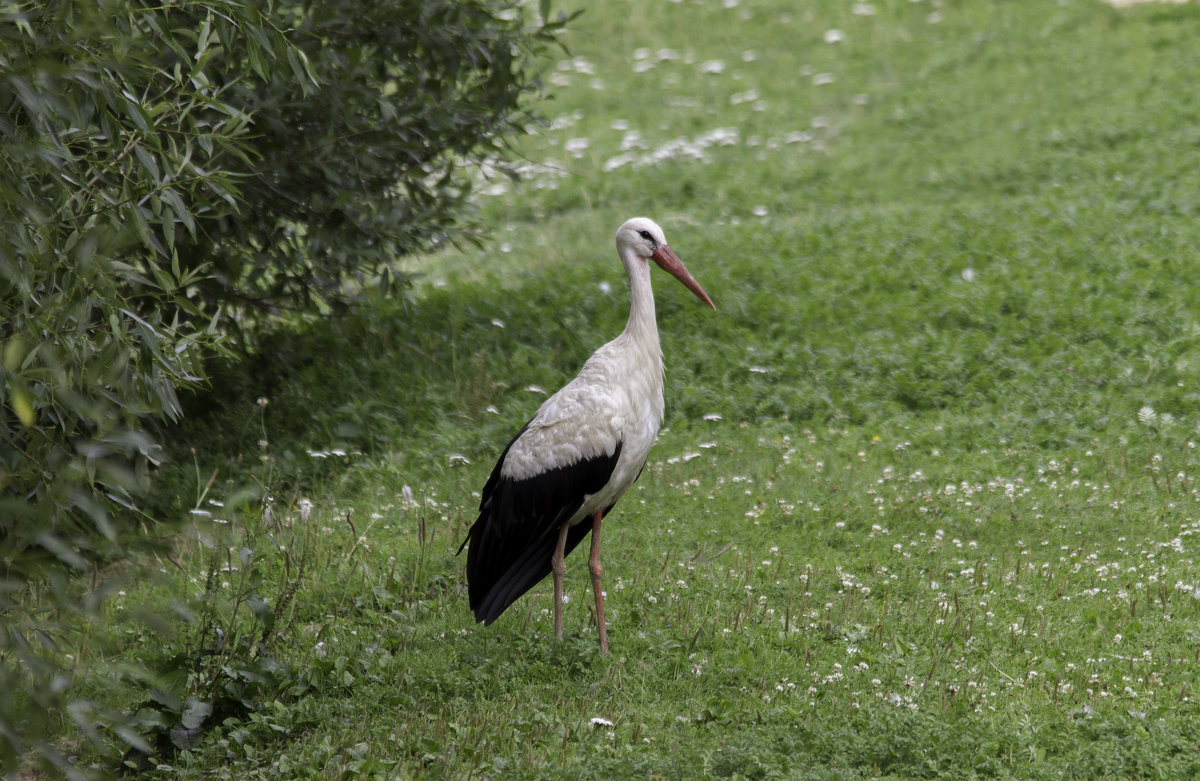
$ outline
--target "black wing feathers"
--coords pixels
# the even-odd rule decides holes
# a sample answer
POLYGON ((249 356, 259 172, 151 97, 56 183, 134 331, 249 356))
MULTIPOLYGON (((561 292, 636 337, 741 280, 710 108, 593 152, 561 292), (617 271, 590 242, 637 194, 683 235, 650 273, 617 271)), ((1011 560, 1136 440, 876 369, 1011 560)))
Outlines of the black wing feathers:
MULTIPOLYGON (((521 596, 551 573, 551 561, 558 536, 556 532, 541 537, 522 553, 518 560, 512 563, 478 605, 472 601, 477 620, 489 625, 521 596)), ((564 555, 568 554, 585 538, 592 528, 590 523, 580 522, 569 529, 564 551, 564 555)))
MULTIPOLYGON (((621 452, 620 442, 612 454, 596 456, 522 480, 501 478, 501 467, 512 445, 524 432, 524 427, 506 447, 483 489, 479 516, 463 544, 468 546, 467 570, 469 601, 477 621, 489 624, 517 599, 551 572, 551 561, 559 529, 581 507, 586 496, 598 492, 611 477, 621 452)), ((579 523, 568 530, 566 553, 572 551, 591 529, 590 523, 579 523)))

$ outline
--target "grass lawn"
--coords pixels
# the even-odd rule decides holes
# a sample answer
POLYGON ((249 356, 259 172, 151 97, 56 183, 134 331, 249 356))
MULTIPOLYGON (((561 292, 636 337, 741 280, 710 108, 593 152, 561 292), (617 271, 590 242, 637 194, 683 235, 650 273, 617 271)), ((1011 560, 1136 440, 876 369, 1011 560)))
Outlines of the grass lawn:
POLYGON ((281 331, 260 363, 231 370, 178 436, 180 454, 159 505, 195 519, 175 552, 114 600, 109 631, 127 654, 153 660, 218 644, 177 709, 205 734, 157 766, 159 777, 822 778, 1188 778, 1200 775, 1200 473, 1200 253, 1200 3, 1114 9, 1100 2, 680 0, 591 4, 563 39, 570 52, 546 67, 548 125, 521 144, 527 182, 488 181, 480 206, 495 242, 411 260, 420 277, 407 302, 370 301, 351 316, 281 331), (717 304, 715 314, 656 271, 659 322, 667 366, 667 421, 643 476, 606 521, 604 557, 611 656, 600 658, 583 555, 569 557, 564 640, 553 640, 550 587, 544 582, 487 629, 472 623, 457 549, 475 515, 480 489, 507 438, 625 322, 628 300, 612 237, 622 220, 650 215, 717 304), (207 633, 158 636, 143 616, 188 600, 207 633), (272 497, 269 522, 246 497, 265 489, 272 497), (211 692, 255 707, 223 710, 211 692), (254 665, 228 662, 240 642, 254 665))

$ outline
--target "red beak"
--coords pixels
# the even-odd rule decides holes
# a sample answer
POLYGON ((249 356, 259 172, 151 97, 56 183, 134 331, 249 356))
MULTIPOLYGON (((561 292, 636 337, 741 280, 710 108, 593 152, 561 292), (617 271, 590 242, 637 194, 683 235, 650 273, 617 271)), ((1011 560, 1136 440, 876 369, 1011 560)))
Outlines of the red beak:
POLYGON ((658 265, 677 279, 686 287, 715 311, 715 306, 708 295, 686 268, 682 262, 667 245, 663 244, 654 250, 652 256, 654 260, 658 265))

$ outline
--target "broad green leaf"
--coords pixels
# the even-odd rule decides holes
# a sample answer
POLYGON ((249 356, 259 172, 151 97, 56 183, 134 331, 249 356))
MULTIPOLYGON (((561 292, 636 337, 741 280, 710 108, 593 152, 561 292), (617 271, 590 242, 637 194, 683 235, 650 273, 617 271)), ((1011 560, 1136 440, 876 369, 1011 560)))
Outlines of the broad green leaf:
POLYGON ((10 388, 10 401, 12 408, 18 419, 26 428, 31 427, 37 422, 31 397, 24 385, 16 384, 10 388))

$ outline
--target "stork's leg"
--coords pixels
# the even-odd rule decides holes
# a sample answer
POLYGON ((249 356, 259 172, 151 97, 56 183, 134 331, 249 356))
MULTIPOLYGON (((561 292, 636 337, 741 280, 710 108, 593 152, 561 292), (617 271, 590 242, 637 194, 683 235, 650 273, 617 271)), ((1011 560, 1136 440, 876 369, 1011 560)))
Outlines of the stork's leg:
POLYGON ((554 591, 554 615, 555 635, 557 639, 562 639, 562 612, 563 590, 563 579, 565 572, 565 548, 569 523, 564 523, 560 529, 555 550, 552 556, 552 568, 554 591))
POLYGON ((602 656, 608 656, 608 647, 602 587, 601 589, 602 568, 599 553, 601 522, 603 515, 603 511, 597 511, 593 518, 591 549, 589 564, 596 604, 596 617, 600 640, 601 652, 602 656))

